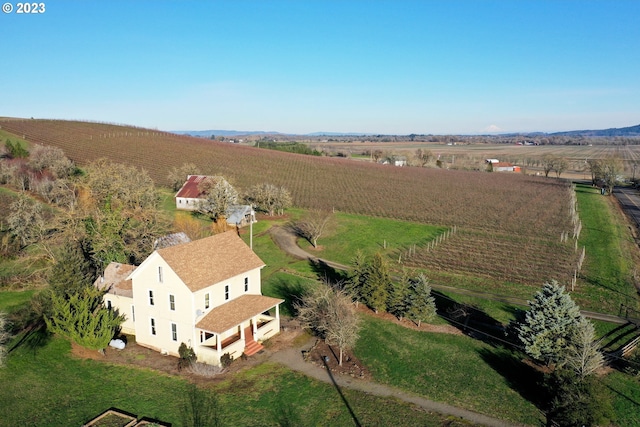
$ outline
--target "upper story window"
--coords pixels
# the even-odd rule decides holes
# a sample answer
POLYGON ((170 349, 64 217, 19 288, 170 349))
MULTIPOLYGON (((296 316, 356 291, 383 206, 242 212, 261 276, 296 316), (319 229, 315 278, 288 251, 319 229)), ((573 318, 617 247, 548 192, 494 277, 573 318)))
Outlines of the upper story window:
POLYGON ((163 283, 163 273, 162 266, 158 266, 158 281, 159 283, 163 283))
POLYGON ((169 295, 170 309, 170 310, 175 311, 175 296, 173 295, 169 295))
POLYGON ((112 310, 112 304, 111 300, 107 300, 107 308, 108 310, 112 310))
POLYGON ((249 279, 250 278, 246 277, 244 279, 244 291, 247 292, 249 288, 249 279))
POLYGON ((225 300, 228 300, 229 298, 229 285, 225 285, 225 300))
POLYGON ((153 306, 154 304, 154 299, 153 290, 149 290, 149 305, 153 306))
POLYGON ((210 306, 210 294, 208 293, 206 293, 204 297, 205 307, 205 309, 208 309, 210 306))
POLYGON ((151 333, 152 335, 156 335, 156 328, 155 319, 153 318, 150 319, 151 333))
POLYGON ((178 339, 177 334, 177 326, 175 323, 171 323, 172 340, 175 341, 179 340, 178 339))

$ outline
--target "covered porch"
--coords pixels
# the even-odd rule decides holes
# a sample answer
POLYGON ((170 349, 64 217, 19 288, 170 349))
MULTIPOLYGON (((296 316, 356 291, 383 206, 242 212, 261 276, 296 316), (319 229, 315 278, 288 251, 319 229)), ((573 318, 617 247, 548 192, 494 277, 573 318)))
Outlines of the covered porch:
POLYGON ((263 348, 258 344, 280 332, 279 304, 284 300, 258 295, 244 295, 209 311, 196 325, 197 344, 194 348, 199 362, 220 365, 220 359, 227 352, 233 360, 243 354, 251 355, 263 348))

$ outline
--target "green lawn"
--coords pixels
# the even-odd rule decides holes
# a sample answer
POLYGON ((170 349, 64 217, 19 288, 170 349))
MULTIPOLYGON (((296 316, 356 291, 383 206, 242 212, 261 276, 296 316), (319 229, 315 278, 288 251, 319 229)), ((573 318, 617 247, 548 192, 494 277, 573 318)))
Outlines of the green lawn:
POLYGON ((10 313, 18 309, 23 306, 29 301, 36 291, 34 290, 28 290, 26 291, 4 291, 0 293, 0 311, 7 313, 10 313))
POLYGON ((413 245, 420 245, 430 241, 447 229, 426 224, 382 218, 368 217, 360 215, 341 213, 335 213, 326 233, 321 236, 318 241, 319 249, 314 249, 305 239, 299 239, 300 246, 319 257, 344 264, 349 265, 357 250, 361 250, 365 255, 370 256, 377 252, 384 252, 391 255, 402 249, 406 249, 413 245))
MULTIPOLYGON (((78 360, 69 355, 70 345, 66 340, 55 338, 36 350, 23 346, 11 354, 6 367, 0 370, 0 426, 78 426, 112 406, 137 415, 157 418, 170 423, 177 427, 184 425, 183 411, 187 384, 184 380, 149 370, 128 368, 95 361, 78 360)), ((276 426, 284 418, 296 425, 338 426, 354 424, 345 402, 331 385, 315 381, 277 365, 265 364, 243 371, 218 384, 212 383, 201 392, 217 395, 222 405, 221 413, 225 426, 276 426)), ((427 413, 395 400, 375 397, 367 394, 343 389, 344 397, 361 425, 434 426, 444 425, 446 417, 427 413)), ((448 425, 461 427, 466 424, 455 422, 448 425)))
POLYGON ((430 399, 447 403, 511 421, 535 425, 542 421, 539 410, 530 401, 533 397, 531 384, 535 384, 535 375, 509 351, 493 347, 465 336, 415 331, 365 315, 363 328, 356 349, 356 355, 372 372, 375 380, 414 392, 430 399))
POLYGON ((608 313, 618 314, 622 305, 629 305, 635 308, 639 308, 637 295, 632 282, 632 271, 634 267, 630 252, 637 249, 629 233, 625 220, 611 204, 612 200, 600 195, 598 189, 583 185, 577 185, 577 191, 579 213, 583 226, 578 245, 586 247, 586 256, 581 276, 576 289, 571 295, 581 308, 608 313))
POLYGON ((630 427, 640 427, 640 377, 633 377, 614 371, 601 380, 609 390, 613 400, 613 406, 616 416, 615 424, 619 426, 630 427))

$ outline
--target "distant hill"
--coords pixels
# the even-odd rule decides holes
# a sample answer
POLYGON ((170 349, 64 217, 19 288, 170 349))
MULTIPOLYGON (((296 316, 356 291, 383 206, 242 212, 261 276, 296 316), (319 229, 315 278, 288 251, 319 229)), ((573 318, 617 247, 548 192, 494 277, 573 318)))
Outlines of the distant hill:
POLYGON ((581 130, 561 132, 552 133, 549 135, 558 136, 574 136, 597 137, 636 137, 640 136, 640 124, 638 125, 621 128, 612 128, 601 130, 581 130))
MULTIPOLYGON (((185 135, 208 138, 212 136, 212 135, 217 136, 231 137, 240 136, 263 135, 278 135, 295 136, 298 134, 290 134, 273 131, 247 131, 225 130, 214 130, 192 131, 187 130, 185 131, 170 131, 173 133, 180 135, 185 135)), ((359 133, 351 132, 347 133, 333 132, 314 132, 312 133, 304 134, 298 136, 310 136, 312 137, 325 136, 329 137, 334 136, 364 136, 375 135, 370 133, 359 133)))
MULTIPOLYGON (((526 135, 533 136, 545 136, 543 135, 556 136, 589 137, 640 137, 640 124, 638 125, 621 128, 612 128, 601 130, 578 130, 549 133, 541 132, 527 132, 526 135)), ((172 133, 180 135, 187 135, 199 137, 209 138, 213 135, 218 136, 230 137, 260 135, 274 135, 295 136, 297 135, 273 131, 247 131, 225 130, 214 130, 192 131, 172 131, 172 133)), ((328 137, 355 137, 359 136, 364 137, 378 134, 372 133, 342 132, 313 132, 311 133, 296 136, 319 137, 325 136, 328 137)), ((523 133, 506 133, 499 136, 514 136, 523 135, 523 133)))
POLYGON ((188 135, 192 136, 209 138, 213 135, 214 136, 221 136, 228 137, 237 136, 260 135, 274 135, 281 134, 280 132, 270 131, 272 132, 264 131, 247 131, 225 130, 214 130, 192 131, 186 130, 188 131, 170 131, 173 133, 180 135, 188 135))

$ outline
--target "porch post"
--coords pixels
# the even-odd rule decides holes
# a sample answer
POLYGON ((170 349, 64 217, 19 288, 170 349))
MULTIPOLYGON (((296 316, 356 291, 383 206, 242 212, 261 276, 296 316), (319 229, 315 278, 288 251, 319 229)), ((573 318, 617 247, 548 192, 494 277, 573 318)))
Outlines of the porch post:
POLYGON ((221 339, 220 334, 216 334, 216 347, 218 354, 219 357, 220 355, 220 353, 222 349, 221 346, 221 339))
POLYGON ((240 333, 240 338, 241 340, 245 340, 245 332, 243 326, 242 328, 242 324, 239 325, 240 333))
POLYGON ((256 322, 257 317, 253 317, 251 320, 252 328, 254 337, 257 333, 257 320, 256 322))
POLYGON ((279 304, 275 306, 275 313, 276 321, 277 319, 279 324, 279 322, 279 304))

